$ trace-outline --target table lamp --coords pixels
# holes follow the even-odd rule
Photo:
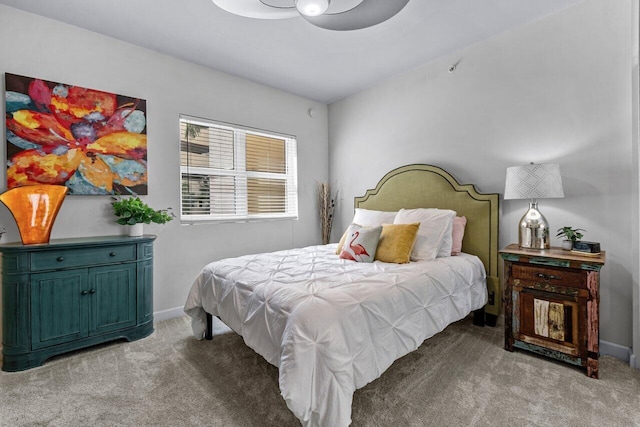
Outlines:
[[[549,226],[547,220],[538,209],[537,199],[548,198],[563,198],[564,194],[559,164],[536,164],[532,163],[528,165],[511,167],[507,169],[504,200],[517,199],[530,199],[529,208],[519,223],[519,244],[520,248],[539,249],[548,249],[550,245]]]

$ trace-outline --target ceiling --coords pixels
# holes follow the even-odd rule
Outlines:
[[[413,0],[393,18],[376,26],[354,31],[332,31],[315,27],[299,17],[280,20],[263,20],[240,17],[226,12],[214,5],[211,0],[118,0],[98,1],[76,0],[0,0],[3,4],[64,22],[182,59],[328,104],[372,86],[390,77],[508,30],[557,12],[584,0]]]

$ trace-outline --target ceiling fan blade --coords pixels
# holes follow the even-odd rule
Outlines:
[[[217,6],[226,11],[240,16],[261,19],[282,19],[291,18],[299,16],[293,1],[291,7],[273,7],[265,4],[258,0],[212,0]]]
[[[345,31],[361,29],[379,24],[389,19],[395,15],[406,6],[409,0],[364,0],[359,5],[347,11],[334,14],[326,14],[315,17],[300,15],[306,20],[312,24],[325,29],[340,31]]]

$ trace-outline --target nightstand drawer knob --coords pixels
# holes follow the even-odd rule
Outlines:
[[[89,291],[90,294],[95,294],[96,292],[96,290],[94,289],[92,289],[90,290]]]
[[[60,262],[64,261],[64,257],[61,256],[57,258],[57,261]]]
[[[559,276],[551,275],[549,274],[539,273],[538,272],[537,277],[541,278],[546,281],[551,280],[561,280],[561,277]]]
[[[116,252],[110,252],[109,256],[111,257],[115,257],[116,256]]]
[[[88,291],[87,290],[83,290],[82,292],[81,290],[81,295],[87,295],[88,293]]]

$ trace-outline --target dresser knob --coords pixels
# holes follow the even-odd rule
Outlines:
[[[116,255],[116,253],[115,252],[111,252],[109,255],[111,256],[109,257],[115,257]]]
[[[92,289],[90,290],[89,291],[90,294],[95,294],[96,292],[96,290],[94,289]]]
[[[88,293],[88,291],[87,290],[83,290],[82,292],[81,290],[81,295],[87,295]]]
[[[64,257],[61,256],[57,258],[57,261],[60,262],[64,261]]]

